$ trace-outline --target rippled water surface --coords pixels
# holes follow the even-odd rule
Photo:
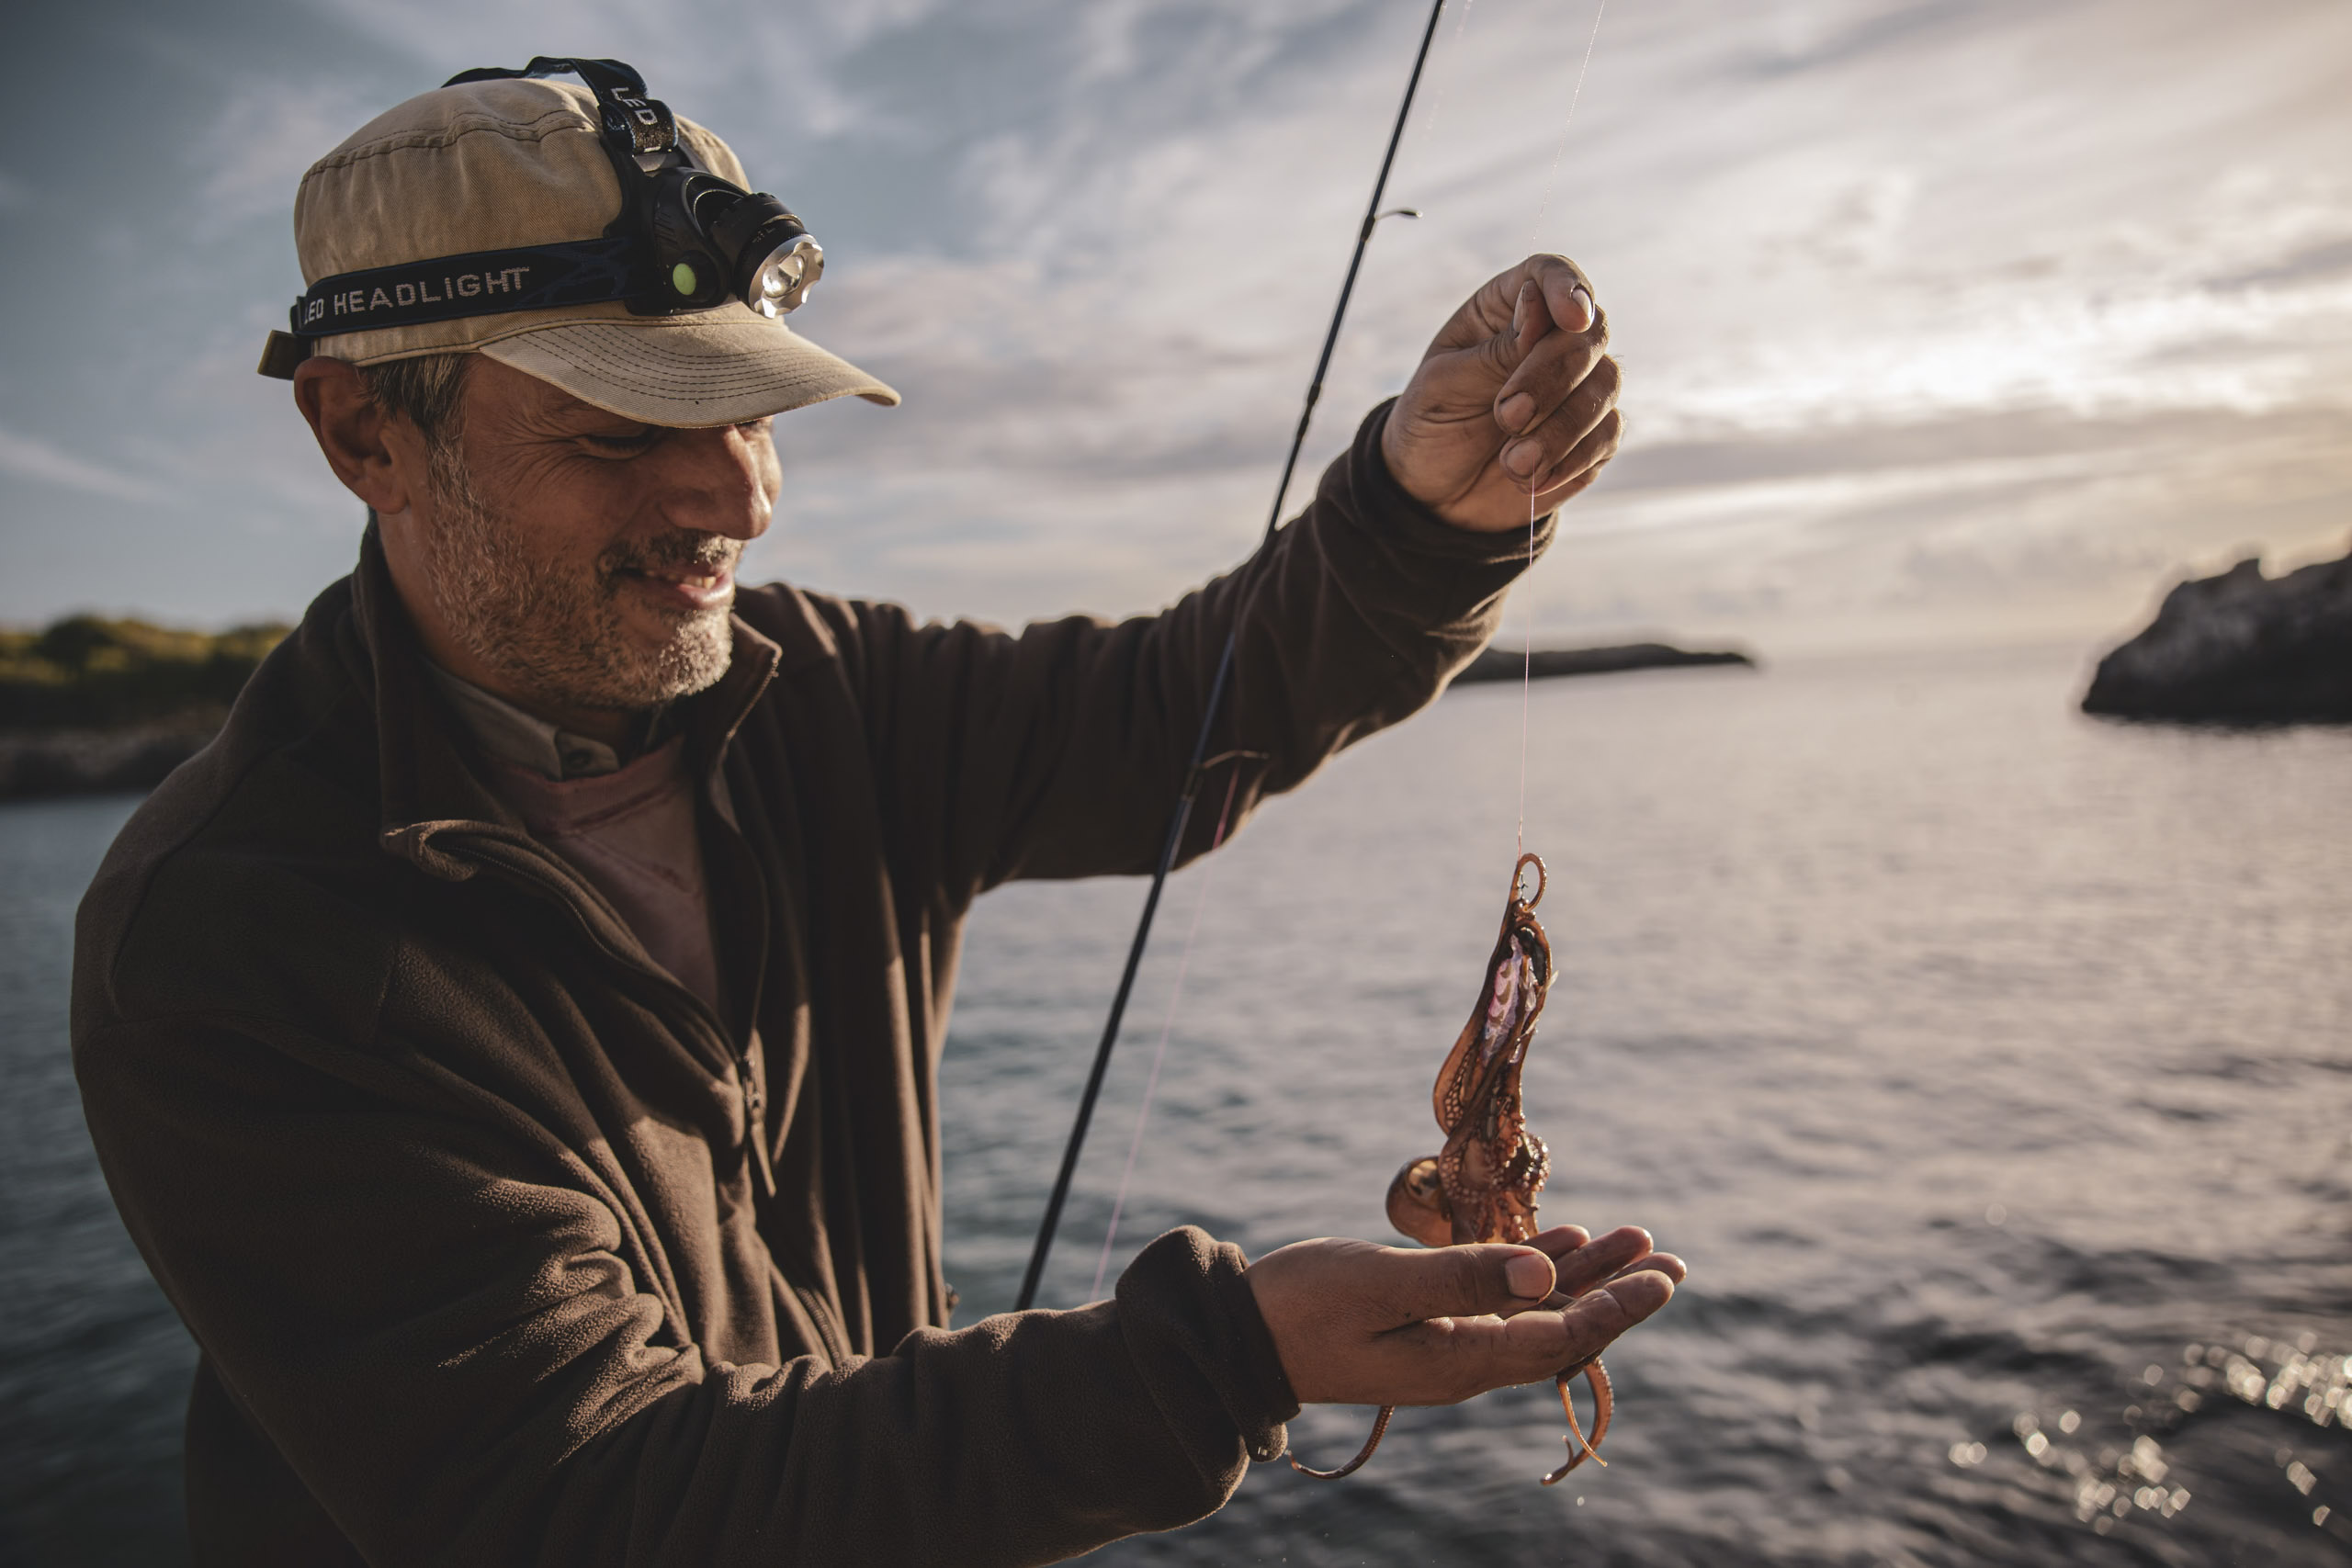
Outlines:
[[[2351,734],[2211,734],[2090,723],[2070,711],[2081,673],[2071,656],[2014,655],[1642,675],[1539,685],[1532,701],[1527,838],[1555,874],[1543,910],[1562,970],[1525,1082],[1529,1116],[1555,1151],[1546,1219],[1646,1224],[1694,1267],[1677,1303],[1610,1355],[1621,1397],[1609,1469],[1535,1486],[1565,1453],[1548,1386],[1401,1416],[1366,1472],[1329,1485],[1260,1466],[1224,1514],[1191,1530],[1109,1548],[1107,1562],[2340,1563],[2352,1559],[2352,1440],[2335,1420],[2352,1336]],[[1380,1195],[1402,1159],[1435,1148],[1429,1082],[1476,989],[1512,859],[1521,694],[1486,686],[1363,746],[1174,884],[1045,1294],[1052,1305],[1087,1298],[1186,922],[1207,901],[1112,1268],[1165,1226],[1191,1220],[1257,1251],[1316,1233],[1384,1236]],[[63,1054],[63,978],[69,908],[126,805],[87,802],[0,808],[0,1043],[11,1082],[0,1128],[1,1560],[65,1562],[153,1555],[169,1537],[186,1347],[113,1221],[85,1150]],[[1009,1304],[1141,888],[1112,882],[1007,888],[985,900],[972,931],[945,1075],[950,1258],[966,1320]],[[1312,1411],[1293,1439],[1324,1463],[1354,1450],[1368,1412]]]

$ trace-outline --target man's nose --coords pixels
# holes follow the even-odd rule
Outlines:
[[[726,427],[682,432],[669,443],[661,505],[665,520],[675,527],[750,541],[766,532],[775,504],[768,479],[775,459],[764,427]]]

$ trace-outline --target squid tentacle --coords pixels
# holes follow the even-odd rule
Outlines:
[[[1600,1359],[1597,1357],[1581,1366],[1562,1371],[1555,1380],[1565,1416],[1573,1438],[1570,1459],[1541,1479],[1544,1485],[1555,1484],[1589,1459],[1607,1469],[1607,1461],[1599,1453],[1599,1445],[1606,1433],[1613,1409],[1613,1389]],[[1581,1374],[1591,1387],[1594,1400],[1594,1427],[1589,1438],[1581,1429],[1570,1395],[1572,1383]]]
[[[1363,1466],[1370,1458],[1381,1441],[1396,1408],[1392,1404],[1380,1408],[1369,1436],[1357,1454],[1345,1463],[1332,1470],[1317,1470],[1304,1464],[1294,1455],[1289,1457],[1289,1462],[1295,1471],[1317,1480],[1334,1480],[1343,1478]]]

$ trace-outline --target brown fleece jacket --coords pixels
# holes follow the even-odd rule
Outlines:
[[[1530,541],[1453,530],[1398,490],[1379,458],[1377,410],[1314,502],[1247,564],[1154,617],[1039,623],[1016,635],[773,586],[741,595],[729,674],[685,707],[727,985],[714,1010],[656,966],[607,901],[503,808],[432,688],[375,541],[254,678],[220,739],[162,786],[125,828],[81,908],[72,1029],[89,1126],[128,1227],[203,1352],[188,1422],[188,1506],[198,1561],[209,1563],[1037,1563],[1204,1517],[1281,1445],[1294,1403],[1234,1249],[1188,1227],[1155,1241],[1103,1303],[945,1328],[935,1073],[967,908],[1000,881],[1147,871],[1177,793],[1227,626],[1240,617],[1238,670],[1216,750],[1247,750],[1236,809],[1298,783],[1343,745],[1425,705],[1486,640]]]

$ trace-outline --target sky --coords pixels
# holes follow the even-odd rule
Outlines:
[[[280,383],[253,374],[262,340],[300,288],[289,213],[302,169],[379,110],[467,67],[563,52],[626,58],[676,110],[715,128],[825,243],[828,275],[794,325],[906,393],[897,411],[849,400],[778,420],[786,492],[744,573],[992,619],[1149,610],[1247,552],[1256,536],[1427,7],[1417,0],[84,0],[12,23],[19,148],[0,186],[0,623],[93,609],[204,626],[291,616],[352,562],[362,510],[329,476]],[[2132,630],[2171,581],[2260,552],[2275,570],[2343,552],[2352,524],[2352,6],[2328,0],[1452,0],[1389,193],[1425,217],[1381,226],[1308,446],[1308,472],[1331,457],[1464,296],[1532,249],[1573,254],[1595,279],[1625,373],[1626,447],[1513,598],[1507,625],[1560,644],[1657,635],[1779,653],[2064,639],[2094,648]]]

